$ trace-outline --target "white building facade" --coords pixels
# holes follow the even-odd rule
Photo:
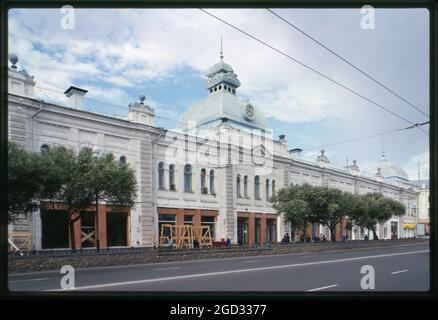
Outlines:
[[[64,91],[69,103],[65,106],[40,101],[35,96],[33,78],[16,66],[18,58],[14,57],[9,68],[9,139],[18,143],[29,151],[40,152],[54,146],[67,146],[77,151],[84,146],[92,147],[96,152],[111,152],[122,161],[129,163],[136,172],[138,191],[136,202],[133,208],[120,209],[103,204],[98,213],[100,242],[103,247],[126,246],[158,246],[162,224],[209,226],[215,241],[230,239],[234,243],[252,246],[278,242],[285,232],[296,236],[294,228],[284,223],[280,213],[273,208],[270,198],[276,191],[289,185],[306,183],[327,186],[356,194],[379,192],[403,203],[407,209],[405,216],[395,218],[377,227],[379,238],[385,239],[414,237],[416,231],[409,226],[418,223],[418,196],[403,170],[383,159],[375,172],[368,176],[361,173],[356,163],[347,168],[339,169],[332,167],[324,152],[313,162],[302,160],[299,149],[289,150],[285,135],[274,138],[273,132],[260,109],[238,96],[239,80],[232,67],[222,61],[210,67],[206,80],[206,98],[188,109],[181,117],[177,127],[173,129],[157,128],[154,123],[154,111],[141,95],[138,102],[129,105],[129,111],[125,119],[85,111],[83,98],[88,91],[73,86]],[[22,217],[9,227],[10,232],[26,230],[32,234],[32,249],[69,248],[68,228],[64,230],[62,206],[55,212],[42,206],[40,210]],[[93,226],[93,218],[81,218],[75,227],[77,247],[94,246],[85,236]],[[362,239],[367,232],[344,221],[336,231],[336,239]],[[307,237],[323,234],[330,238],[326,227],[314,225]]]

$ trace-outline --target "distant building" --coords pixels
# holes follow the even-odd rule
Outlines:
[[[18,58],[10,59],[8,104],[9,112],[9,139],[17,142],[30,151],[41,152],[53,146],[68,146],[77,151],[84,146],[92,147],[96,152],[110,152],[133,167],[136,172],[139,190],[134,208],[116,208],[104,203],[99,209],[99,238],[102,247],[123,246],[158,246],[162,224],[182,225],[186,224],[210,226],[214,240],[229,239],[234,243],[253,246],[280,241],[285,232],[299,237],[294,227],[284,223],[281,215],[273,208],[270,198],[280,189],[290,185],[308,183],[312,185],[326,186],[357,194],[380,192],[406,205],[406,214],[376,227],[379,237],[383,239],[413,237],[416,231],[411,227],[416,224],[418,196],[403,170],[388,162],[381,163],[369,176],[362,174],[356,162],[348,168],[334,168],[324,151],[313,161],[305,161],[300,155],[301,149],[289,149],[285,134],[275,138],[262,109],[238,96],[237,91],[241,84],[232,67],[224,63],[221,55],[221,61],[209,69],[205,84],[208,97],[189,108],[181,117],[176,129],[163,129],[155,126],[155,110],[148,105],[144,95],[135,103],[128,104],[127,118],[119,118],[86,111],[86,90],[72,86],[64,92],[69,102],[64,106],[38,100],[35,96],[33,78],[16,66]],[[28,230],[32,235],[32,245],[35,250],[70,247],[65,212],[61,203],[55,210],[46,206],[43,202],[39,211],[20,218],[9,230]],[[335,235],[330,235],[327,227],[316,224],[310,226],[307,237],[319,236],[321,232],[328,238],[362,239],[368,231],[359,229],[347,219],[338,225]],[[89,212],[76,222],[75,228],[77,247],[93,246],[94,212]]]
[[[430,217],[430,199],[429,180],[413,180],[412,183],[416,185],[415,190],[419,193],[418,202],[418,224],[419,232],[425,234],[417,234],[420,236],[424,235],[429,237]]]

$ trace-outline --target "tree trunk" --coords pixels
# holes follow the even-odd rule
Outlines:
[[[97,196],[96,198],[96,206],[95,223],[95,231],[96,245],[96,249],[98,253],[100,250],[99,232],[99,201]]]
[[[330,238],[331,242],[336,242],[336,224],[333,228],[333,226],[329,226],[330,233],[331,239]]]
[[[303,231],[303,235],[304,239],[303,237],[304,241],[302,242],[306,243],[307,241],[307,233],[306,235],[307,227],[307,222],[304,223]]]
[[[73,219],[72,218],[72,214],[73,213],[69,212],[69,224],[70,242],[72,252],[75,252],[76,250],[75,236],[74,227],[75,220]]]
[[[379,240],[378,236],[376,232],[375,228],[372,228],[373,236],[374,240]]]

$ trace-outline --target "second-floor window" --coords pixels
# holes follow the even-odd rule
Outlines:
[[[191,192],[192,190],[192,170],[191,165],[187,164],[186,164],[184,168],[184,191],[187,192]]]
[[[254,181],[254,195],[255,199],[260,200],[260,178],[259,176],[255,176]]]
[[[158,166],[158,181],[159,189],[162,190],[164,189],[164,163],[162,162],[160,162]]]
[[[207,170],[203,169],[201,171],[201,193],[203,194],[207,194],[208,192],[206,185],[206,171]]]
[[[269,201],[270,196],[269,192],[270,194],[270,189],[269,191],[270,186],[269,179],[266,179],[265,195],[266,201]]]
[[[214,182],[215,184],[214,178],[215,180],[215,175],[214,170],[210,170],[210,193],[214,195],[215,193]]]
[[[169,165],[169,188],[171,191],[175,191],[176,190],[175,177],[175,168],[174,164],[170,164],[172,165]]]
[[[46,155],[49,149],[49,146],[47,144],[43,144],[40,149],[41,155],[42,156]]]
[[[244,197],[247,198],[248,198],[248,176],[244,176]]]
[[[236,189],[237,197],[240,198],[241,196],[241,178],[239,174],[236,179]]]

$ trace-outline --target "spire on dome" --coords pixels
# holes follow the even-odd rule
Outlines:
[[[223,61],[223,57],[224,59],[223,53],[222,38],[222,34],[221,36],[221,46],[220,57],[222,63]]]
[[[237,87],[238,88],[241,84],[233,70],[231,66],[223,61],[224,55],[223,57],[222,35],[221,37],[220,62],[217,63],[210,68],[209,69],[206,74],[207,78],[205,81],[205,85],[210,94],[221,90],[228,91],[234,95]]]

